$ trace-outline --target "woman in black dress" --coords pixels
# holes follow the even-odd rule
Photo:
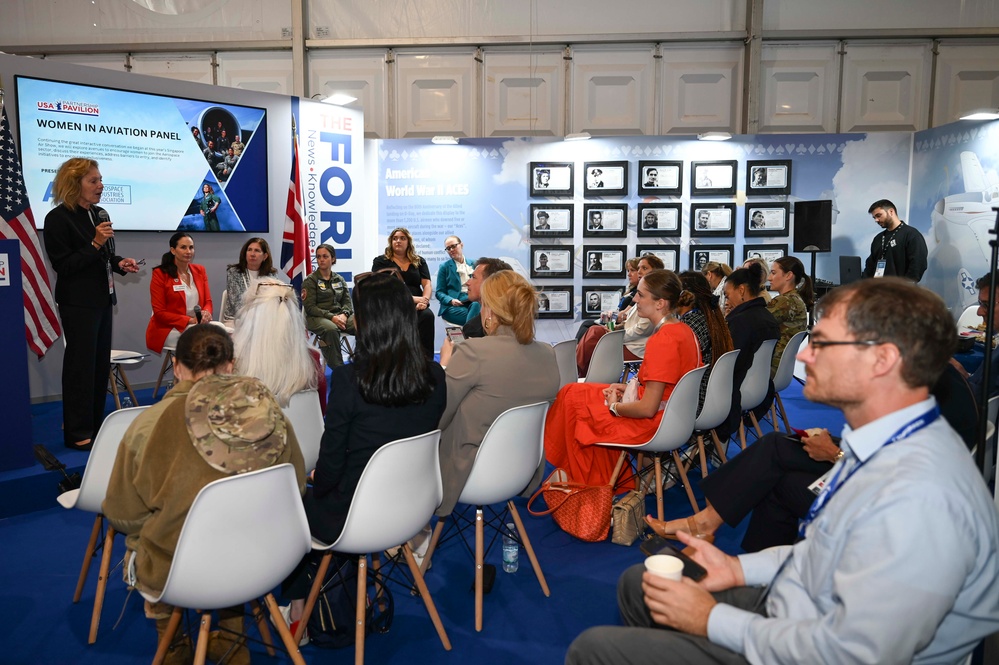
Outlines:
[[[372,273],[388,268],[396,268],[400,271],[403,281],[412,295],[417,314],[417,323],[421,345],[431,358],[435,352],[435,317],[429,306],[432,292],[431,275],[426,261],[416,254],[412,236],[406,228],[400,227],[393,230],[389,235],[388,244],[383,255],[375,258],[372,264]]]

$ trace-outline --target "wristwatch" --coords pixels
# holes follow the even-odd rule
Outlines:
[[[834,458],[833,462],[835,463],[840,461],[843,457],[844,457],[845,453],[841,448]]]
[[[609,406],[610,411],[615,417],[619,417],[617,410],[619,403],[611,403]]]

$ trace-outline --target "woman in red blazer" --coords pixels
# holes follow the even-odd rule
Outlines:
[[[170,238],[170,251],[163,255],[160,265],[153,270],[150,292],[153,313],[146,330],[146,342],[149,349],[157,353],[161,353],[164,346],[175,346],[180,335],[188,326],[212,321],[212,301],[205,267],[191,263],[195,255],[193,238],[187,232],[177,232]],[[200,308],[200,319],[194,307]]]

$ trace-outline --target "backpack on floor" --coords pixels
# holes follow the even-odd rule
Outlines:
[[[340,648],[353,645],[356,639],[355,620],[356,613],[357,571],[356,558],[334,554],[326,575],[320,594],[309,618],[307,626],[310,642],[322,648]],[[378,577],[369,574],[365,624],[366,634],[388,632],[394,615],[394,606],[391,592]],[[318,556],[310,567],[310,582],[318,572]]]

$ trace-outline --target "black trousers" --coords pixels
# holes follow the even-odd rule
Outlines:
[[[66,346],[62,371],[62,383],[64,438],[66,444],[94,438],[104,419],[107,387],[110,369],[113,307],[109,304],[99,308],[60,305],[59,310]]]
[[[418,333],[421,344],[431,359],[434,357],[435,349],[435,316],[429,307],[422,310],[417,310],[417,323]]]
[[[701,481],[700,487],[707,499],[728,525],[736,526],[748,515],[752,513],[742,545],[745,551],[754,552],[776,545],[793,544],[797,538],[799,519],[805,517],[816,496],[807,487],[832,467],[831,463],[814,461],[807,454],[799,440],[780,433],[768,433],[761,439],[748,447]]]

